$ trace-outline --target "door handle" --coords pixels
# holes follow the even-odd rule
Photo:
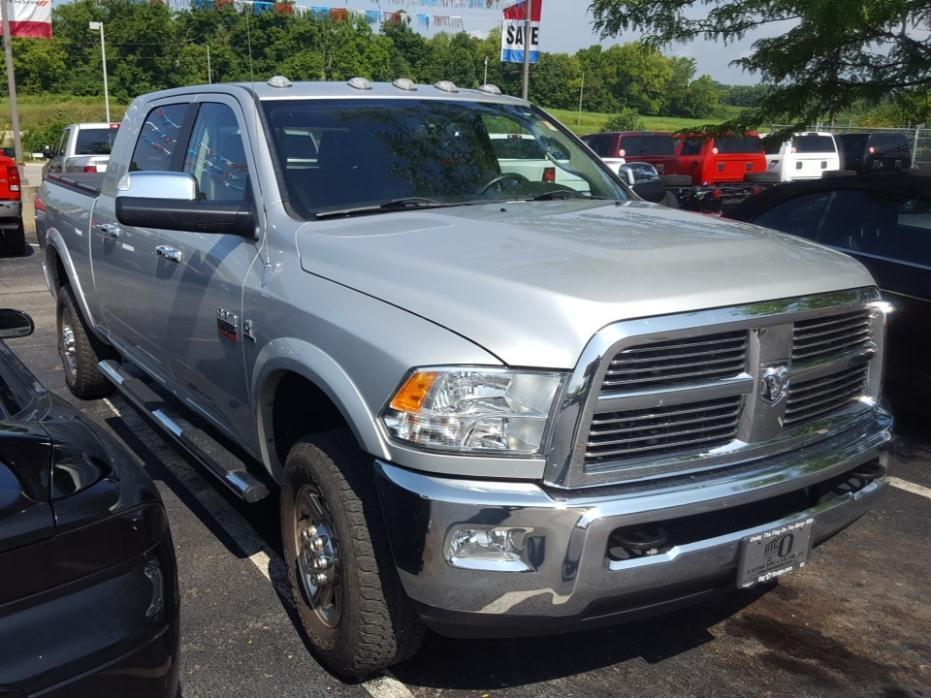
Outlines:
[[[179,249],[165,245],[158,245],[155,249],[157,255],[173,263],[178,263],[182,261],[183,255]]]
[[[102,223],[93,226],[102,233],[102,237],[110,239],[115,239],[120,236],[121,230],[118,225],[111,223]]]

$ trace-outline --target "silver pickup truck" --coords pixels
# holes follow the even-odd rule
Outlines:
[[[48,286],[57,299],[60,351],[69,388],[80,398],[102,397],[114,386],[237,495],[250,502],[280,491],[282,544],[296,606],[316,653],[334,672],[362,675],[415,653],[426,625],[444,634],[479,637],[556,632],[591,627],[700,602],[718,591],[763,584],[805,564],[812,549],[869,510],[883,490],[892,419],[880,404],[885,306],[860,263],[826,248],[767,230],[655,206],[636,196],[580,141],[544,111],[493,88],[461,89],[449,84],[296,83],[279,76],[261,84],[208,85],[155,93],[135,99],[123,120],[106,175],[52,175],[42,184],[39,224]],[[534,181],[497,160],[490,133],[532,137],[560,173]]]

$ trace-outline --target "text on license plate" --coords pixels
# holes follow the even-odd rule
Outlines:
[[[741,543],[738,567],[738,587],[745,588],[773,579],[793,570],[803,567],[807,560],[811,546],[811,537],[814,519],[809,519],[770,530],[744,538]]]

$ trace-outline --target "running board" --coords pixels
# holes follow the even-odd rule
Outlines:
[[[157,394],[143,381],[126,373],[117,361],[109,360],[98,363],[99,369],[107,379],[111,381],[130,402],[156,425],[172,437],[175,441],[240,498],[249,503],[260,501],[269,495],[267,486],[249,472],[245,463],[207,433],[176,413],[164,398]]]

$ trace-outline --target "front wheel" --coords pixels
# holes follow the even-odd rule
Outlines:
[[[381,509],[374,486],[372,460],[362,452],[348,432],[326,432],[298,442],[288,454],[281,497],[282,540],[292,593],[303,625],[320,660],[335,673],[362,677],[408,658],[418,651],[424,630],[399,582],[381,519]]]

